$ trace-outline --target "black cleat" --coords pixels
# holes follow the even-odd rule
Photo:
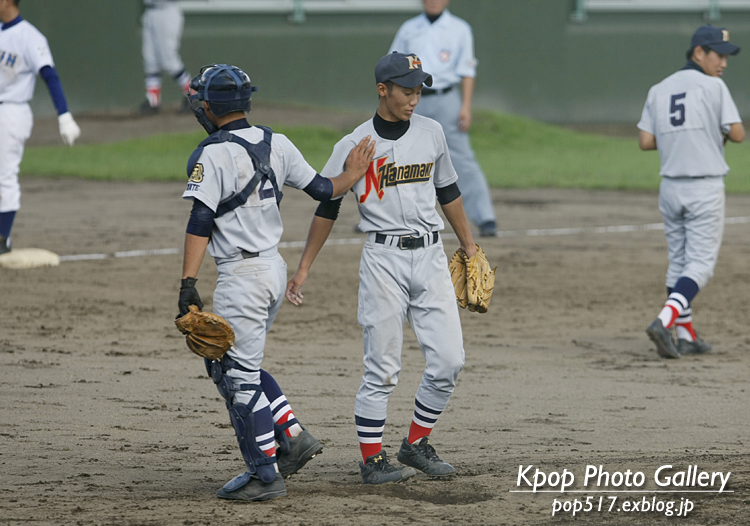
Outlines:
[[[700,354],[708,353],[712,348],[712,346],[701,339],[696,337],[696,341],[691,342],[685,339],[678,339],[677,350],[681,355]]]
[[[288,453],[282,454],[277,450],[277,464],[282,477],[286,478],[300,470],[308,461],[323,451],[323,447],[308,431],[304,430],[296,437],[287,437],[290,448]]]
[[[160,106],[151,106],[148,100],[146,100],[136,109],[136,114],[144,116],[153,115],[158,114],[160,110]]]
[[[4,254],[9,252],[12,250],[11,245],[10,239],[3,236],[0,236],[0,254]]]
[[[431,476],[444,476],[454,474],[456,471],[454,467],[440,459],[437,455],[434,448],[429,444],[429,438],[425,436],[421,439],[419,443],[413,445],[409,444],[407,438],[404,438],[397,457],[400,462],[406,465],[417,469]]]
[[[223,487],[217,491],[217,496],[221,499],[251,501],[263,501],[287,495],[286,487],[283,479],[280,473],[276,473],[276,477],[271,483],[265,484],[258,478],[248,473],[243,473],[229,482]]]
[[[480,237],[496,237],[497,233],[496,224],[494,221],[489,221],[480,225]]]
[[[367,458],[365,463],[359,462],[363,484],[380,484],[384,483],[404,481],[416,474],[415,470],[409,467],[401,468],[400,469],[393,466],[388,462],[386,451],[382,450],[377,454]]]
[[[669,330],[665,329],[660,319],[656,318],[649,326],[646,331],[647,334],[656,346],[658,355],[665,358],[681,358],[680,354],[675,346],[672,336]]]

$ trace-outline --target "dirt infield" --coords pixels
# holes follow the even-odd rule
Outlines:
[[[748,223],[728,224],[715,277],[694,303],[697,328],[716,350],[708,355],[669,361],[658,358],[644,332],[663,302],[666,249],[662,231],[645,226],[660,223],[655,194],[548,190],[493,190],[502,238],[480,241],[499,273],[489,314],[461,313],[467,361],[455,393],[432,435],[437,451],[459,471],[447,481],[418,476],[404,484],[364,488],[360,483],[353,406],[362,371],[361,330],[356,321],[357,273],[362,238],[351,232],[357,208],[347,197],[332,236],[343,243],[326,247],[311,272],[302,308],[285,303],[270,334],[264,367],[277,377],[302,423],[323,443],[326,450],[287,482],[288,497],[254,504],[219,501],[214,491],[244,468],[226,411],[199,358],[189,352],[174,325],[181,267],[181,247],[189,206],[181,201],[182,183],[121,183],[23,178],[23,206],[13,231],[16,247],[44,247],[65,257],[60,267],[28,270],[0,270],[0,297],[6,307],[0,313],[0,525],[141,525],[556,524],[574,520],[586,524],[744,524],[748,512],[750,373]],[[407,326],[402,376],[390,403],[384,441],[392,458],[408,427],[423,362],[415,337]],[[286,228],[281,252],[293,271],[315,206],[305,194],[289,189],[281,206]],[[724,493],[696,493],[719,487],[659,487],[654,472],[667,464],[671,475],[697,465],[698,471],[732,473]],[[576,493],[518,493],[519,465],[550,471],[574,473]],[[646,482],[640,487],[583,485],[587,464],[611,472],[643,472]],[[667,517],[664,511],[644,511],[643,497],[649,501],[694,505],[687,517]],[[197,286],[209,310],[216,266],[206,258]],[[583,500],[593,496],[590,512],[552,514],[554,500]],[[750,196],[728,196],[728,217],[748,216]],[[640,501],[640,510],[626,512],[624,501]],[[161,251],[167,254],[138,256],[127,251]],[[456,246],[449,234],[444,241],[449,254]],[[76,260],[70,257],[93,254],[102,259]],[[627,489],[641,493],[595,493]]]

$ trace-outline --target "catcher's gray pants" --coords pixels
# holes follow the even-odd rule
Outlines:
[[[363,328],[365,373],[356,398],[355,415],[376,420],[386,419],[388,397],[397,385],[401,364],[404,322],[407,317],[418,339],[426,365],[416,397],[420,402],[437,411],[444,410],[454,389],[458,375],[464,363],[464,352],[458,308],[443,246],[441,241],[422,249],[406,250],[374,242],[375,234],[370,233],[362,252],[359,275],[358,321]]]
[[[239,256],[232,259],[217,259],[218,280],[214,294],[214,312],[226,319],[235,332],[235,345],[226,353],[242,366],[256,372],[248,372],[230,368],[227,373],[233,380],[235,386],[244,383],[260,385],[260,368],[264,353],[266,334],[270,329],[281,306],[286,285],[287,266],[277,249],[273,248],[254,258],[243,259]],[[234,397],[236,402],[247,404],[255,393],[239,391]],[[270,405],[263,393],[253,409],[256,413],[261,408]]]
[[[416,108],[416,113],[433,119],[440,123],[443,128],[446,138],[452,163],[458,175],[458,185],[462,195],[465,210],[468,217],[478,226],[490,221],[496,222],[490,190],[483,172],[476,159],[470,143],[469,134],[460,130],[459,125],[459,114],[462,105],[460,91],[455,87],[450,92],[442,94],[434,94],[422,97]]]
[[[160,74],[162,70],[174,77],[185,69],[179,53],[180,45],[184,22],[184,16],[178,5],[174,2],[169,2],[146,9],[142,16],[143,35],[142,40],[142,52],[145,73],[147,76]]]
[[[32,112],[28,103],[3,102],[0,106],[0,212],[12,212],[20,209],[20,201],[21,191],[18,177],[20,164],[22,160],[26,140],[30,137],[33,125]]]
[[[663,217],[669,257],[669,265],[666,277],[666,286],[672,288],[680,277],[689,277],[702,289],[713,275],[722,240],[725,215],[725,190],[723,176],[701,178],[662,178],[659,197],[659,208]]]

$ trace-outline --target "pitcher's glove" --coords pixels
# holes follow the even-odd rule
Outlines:
[[[495,275],[496,267],[491,269],[484,250],[477,244],[475,255],[469,258],[463,250],[458,249],[449,263],[449,267],[458,303],[461,308],[467,308],[473,312],[486,313],[494,290]]]
[[[186,335],[186,342],[189,349],[196,354],[210,360],[219,360],[229,349],[234,343],[235,335],[233,330],[227,321],[220,316],[210,313],[201,311],[196,305],[190,305],[188,313],[174,320],[179,331]]]

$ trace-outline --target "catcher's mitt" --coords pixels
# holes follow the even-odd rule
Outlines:
[[[175,320],[176,327],[186,336],[187,345],[191,351],[200,356],[212,360],[219,360],[229,349],[234,343],[235,335],[233,330],[225,319],[217,315],[202,311],[195,305],[190,305],[188,313]]]
[[[475,255],[469,258],[464,251],[459,248],[449,263],[449,268],[458,304],[462,308],[468,307],[469,311],[483,313],[487,312],[490,300],[493,292],[495,279],[495,268],[490,267],[485,253],[479,245],[475,245],[477,250]]]

